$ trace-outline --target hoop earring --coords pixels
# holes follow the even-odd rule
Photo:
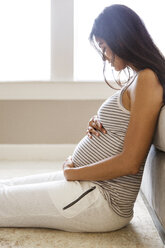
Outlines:
[[[114,70],[115,69],[111,68],[112,73],[115,83],[120,86],[120,88],[123,86],[121,82],[120,78],[121,70],[118,74],[118,79],[116,79],[114,74]]]
[[[128,66],[126,67],[128,74],[128,78],[126,82],[124,83],[128,83],[132,77],[131,76],[130,68]],[[126,71],[125,73],[125,68],[123,71],[124,71],[125,75],[127,75]]]
[[[106,60],[102,61],[104,62],[103,67],[103,74],[104,80],[109,87],[115,90],[119,90],[119,89],[114,87],[110,84],[106,78],[105,74],[106,64]],[[112,71],[113,77],[114,75]],[[115,81],[116,81],[116,80],[115,79]]]
[[[126,69],[127,67],[128,74],[128,78],[126,82],[126,83],[130,83],[131,84],[133,82],[137,75],[137,73],[135,73],[135,71],[129,68],[131,67],[127,66]],[[133,73],[132,77],[131,75],[131,70]]]
[[[118,76],[118,78],[116,79],[114,74],[114,70],[115,69],[111,68],[112,74],[115,81],[118,86],[119,84],[120,89],[124,84],[125,83],[122,84],[120,79],[121,71],[119,71]],[[115,59],[115,55],[113,52],[112,56],[111,65],[114,66]]]

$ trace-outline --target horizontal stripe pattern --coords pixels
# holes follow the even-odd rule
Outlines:
[[[76,167],[84,166],[118,154],[122,152],[123,148],[124,140],[130,119],[130,115],[129,111],[125,110],[122,104],[122,95],[127,86],[122,88],[122,89],[109,98],[102,104],[97,113],[99,119],[102,124],[107,131],[107,135],[100,132],[100,137],[94,136],[91,139],[86,135],[79,143],[76,147],[73,154],[72,158],[74,163]],[[101,181],[94,181],[92,182],[100,186],[100,190],[103,195],[108,202],[110,206],[117,214],[123,217],[129,217],[133,215],[133,208],[140,186],[142,178],[145,160],[144,160],[139,171],[136,175],[129,175],[109,180]]]

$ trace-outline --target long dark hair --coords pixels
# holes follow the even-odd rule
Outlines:
[[[92,44],[96,47],[95,43],[95,38],[100,38],[104,40],[110,48],[112,52],[127,62],[134,66],[139,71],[144,69],[149,68],[155,72],[160,82],[163,87],[163,100],[165,104],[165,59],[157,47],[154,43],[145,26],[143,22],[137,14],[131,9],[124,5],[115,4],[105,8],[101,14],[95,19],[89,39]],[[104,61],[104,54],[101,55]]]

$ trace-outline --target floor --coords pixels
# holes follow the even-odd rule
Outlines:
[[[65,248],[63,247],[72,248],[142,248],[163,248],[164,247],[150,216],[139,194],[135,206],[135,215],[133,219],[130,224],[126,227],[120,230],[114,232],[106,233],[72,233],[61,231],[49,229],[29,228],[0,228],[0,248],[38,248],[36,247],[44,248]],[[61,168],[61,162],[47,161],[0,161],[0,178],[9,178],[15,176],[19,176],[47,172],[56,170]]]

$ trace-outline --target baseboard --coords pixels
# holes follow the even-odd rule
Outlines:
[[[0,147],[0,160],[52,160],[61,161],[65,160],[68,156],[72,154],[76,145],[74,144],[24,144],[1,144]]]

